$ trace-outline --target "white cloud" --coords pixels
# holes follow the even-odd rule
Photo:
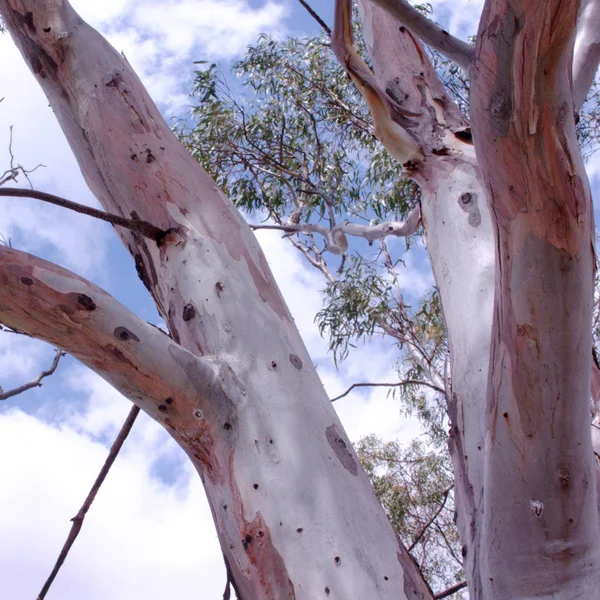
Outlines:
[[[134,598],[157,599],[194,597],[200,587],[204,598],[218,598],[224,587],[225,577],[215,531],[198,477],[189,470],[177,486],[167,486],[149,475],[147,456],[153,449],[130,440],[123,455],[117,460],[86,519],[82,532],[52,589],[53,596],[67,600],[80,598],[122,600]],[[106,448],[72,429],[67,422],[59,428],[50,426],[16,409],[0,417],[0,453],[6,458],[0,462],[0,512],[6,517],[0,520],[0,576],[3,597],[15,600],[34,598],[51,569],[70,526],[69,520],[76,513],[106,455]]]

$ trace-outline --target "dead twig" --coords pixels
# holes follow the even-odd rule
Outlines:
[[[331,29],[312,8],[305,0],[298,0],[300,3],[307,11],[317,22],[330,37],[331,35]]]
[[[85,517],[116,458],[135,421],[140,411],[139,407],[134,405],[131,409],[120,431],[110,449],[108,456],[83,504],[75,517],[71,519],[72,525],[66,541],[50,574],[36,600],[43,600],[57,575],[80,531]]]
[[[62,357],[66,355],[64,351],[57,349],[56,352],[55,357],[50,368],[40,373],[35,379],[9,391],[4,392],[0,386],[0,401],[13,397],[35,387],[41,387],[42,385],[41,381],[55,372]],[[13,331],[17,334],[21,332]]]
[[[331,403],[342,398],[351,392],[354,388],[361,387],[395,387],[407,385],[422,385],[428,387],[441,394],[445,394],[445,391],[441,388],[433,384],[420,380],[415,380],[410,379],[392,383],[376,383],[364,382],[352,384],[345,392],[338,396],[331,399]]]
[[[93,217],[115,225],[120,226],[135,232],[158,243],[162,241],[166,234],[166,232],[148,222],[137,219],[130,219],[109,213],[84,205],[71,201],[55,195],[35,190],[31,190],[19,188],[0,188],[0,197],[26,197],[36,199],[68,209],[78,213]]]
[[[439,593],[434,595],[434,600],[441,600],[467,587],[467,582],[463,581]]]

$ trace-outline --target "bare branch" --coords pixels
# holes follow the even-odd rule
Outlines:
[[[72,525],[66,540],[60,552],[56,562],[48,578],[44,584],[36,600],[43,600],[62,566],[81,529],[84,519],[108,473],[112,466],[140,411],[139,407],[134,405],[131,409],[117,436],[110,449],[108,456],[77,515],[71,519]]]
[[[445,506],[450,492],[454,486],[452,486],[443,492],[443,499],[439,507],[434,514],[428,521],[414,540],[408,548],[407,547],[408,553],[412,551],[422,538],[425,533],[439,515]]]
[[[166,232],[148,222],[136,219],[130,219],[116,215],[107,213],[101,210],[67,200],[61,197],[51,194],[35,190],[31,190],[19,188],[0,188],[0,197],[26,197],[41,200],[48,203],[72,210],[78,213],[93,217],[115,225],[120,226],[137,233],[158,243],[164,239]]]
[[[329,27],[314,10],[305,0],[298,0],[300,3],[315,20],[323,29],[331,37],[331,30]]]
[[[469,44],[451,35],[415,8],[405,0],[371,0],[385,10],[429,46],[453,61],[468,73],[474,56],[474,48]]]
[[[467,582],[463,581],[439,593],[434,595],[434,600],[441,600],[467,587]]]
[[[574,107],[575,112],[579,112],[592,85],[600,63],[600,0],[582,0],[577,27],[577,32],[573,60],[573,85]]]
[[[331,399],[332,403],[344,397],[357,387],[395,387],[409,385],[420,385],[428,387],[437,392],[445,395],[445,391],[441,388],[430,383],[420,380],[407,379],[399,382],[391,383],[373,383],[365,382],[352,384],[344,393]]]
[[[42,385],[41,381],[55,372],[62,357],[67,354],[63,351],[57,348],[55,357],[51,365],[48,369],[41,372],[35,379],[9,391],[4,392],[0,386],[0,401],[13,397],[35,387],[41,387]]]
[[[409,214],[406,221],[392,221],[381,223],[377,225],[363,225],[345,221],[331,228],[313,223],[292,223],[288,222],[284,225],[251,225],[252,229],[271,229],[283,231],[287,233],[318,233],[327,239],[328,250],[334,254],[343,255],[347,249],[348,245],[346,235],[364,238],[370,242],[390,236],[401,237],[408,237],[417,231],[420,221],[420,207],[416,206]]]

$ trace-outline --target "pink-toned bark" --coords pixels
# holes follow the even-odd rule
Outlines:
[[[432,597],[417,568],[402,546],[377,500],[325,392],[255,238],[243,218],[171,132],[130,66],[100,35],[84,23],[65,0],[0,0],[0,14],[47,96],[92,191],[108,212],[146,221],[168,232],[158,245],[128,230],[118,230],[170,331],[172,339],[142,323],[98,289],[59,268],[4,248],[0,249],[0,277],[6,287],[0,303],[0,320],[58,345],[75,354],[166,427],[192,460],[203,480],[223,550],[242,600],[331,597],[392,599]]]
[[[544,2],[487,1],[478,34],[472,77],[471,112],[477,157],[485,179],[493,215],[497,247],[496,290],[487,410],[482,544],[481,578],[484,598],[587,597],[598,589],[599,545],[594,463],[589,434],[591,327],[594,272],[593,219],[589,187],[575,136],[571,76],[572,53],[578,13],[578,3],[559,0]]]

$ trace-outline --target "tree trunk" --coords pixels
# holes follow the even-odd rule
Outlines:
[[[542,14],[538,3],[521,2],[519,8],[489,1],[482,17],[472,75],[471,111],[477,158],[465,135],[467,122],[460,121],[417,39],[404,27],[368,0],[359,2],[365,37],[380,86],[412,112],[422,112],[416,124],[406,125],[420,141],[426,160],[409,171],[422,188],[421,207],[428,249],[446,323],[451,359],[451,378],[447,394],[450,423],[450,447],[455,473],[455,498],[470,596],[474,599],[595,598],[600,584],[598,524],[594,459],[591,448],[589,412],[594,252],[593,247],[593,218],[587,179],[575,137],[572,88],[569,84],[578,7],[554,3]],[[580,44],[588,55],[599,33],[589,26],[599,18],[589,3]],[[580,67],[583,79],[596,72],[597,62]],[[542,34],[536,33],[542,20],[548,27]],[[579,96],[587,85],[578,81]],[[377,0],[378,4],[389,6],[388,0]],[[515,46],[503,47],[504,39]]]
[[[428,599],[432,596],[415,565],[400,543],[372,490],[326,394],[259,247],[246,222],[174,136],[128,63],[64,1],[0,0],[0,11],[10,32],[46,94],[92,191],[108,212],[151,222],[167,233],[159,245],[122,228],[117,231],[134,258],[137,270],[169,327],[171,339],[143,323],[103,291],[63,269],[9,248],[0,247],[0,321],[64,348],[101,375],[166,428],[187,453],[203,480],[222,547],[241,600],[339,598]]]

